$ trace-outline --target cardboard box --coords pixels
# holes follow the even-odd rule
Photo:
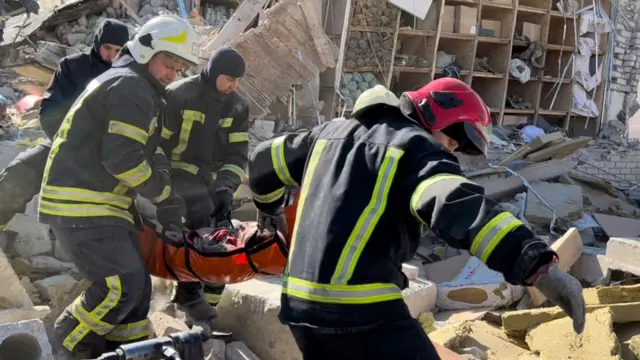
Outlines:
[[[525,22],[517,23],[517,27],[516,31],[521,35],[528,37],[532,41],[539,41],[541,37],[541,33],[542,29],[541,25]]]
[[[455,15],[455,6],[445,6],[444,12],[443,14],[441,32],[449,33],[453,33],[454,31]]]
[[[477,34],[477,21],[478,9],[476,8],[459,5],[455,7],[455,18],[454,29],[456,33],[465,34]]]
[[[481,29],[490,31],[493,35],[485,35],[483,36],[500,38],[502,33],[502,23],[501,21],[493,20],[482,19],[481,22]]]

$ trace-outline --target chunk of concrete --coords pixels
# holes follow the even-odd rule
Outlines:
[[[49,232],[49,226],[38,222],[36,217],[22,214],[16,214],[13,218],[7,225],[7,229],[18,233],[13,244],[13,251],[22,258],[28,258],[33,256],[52,252],[52,244],[48,234]]]
[[[62,274],[39,280],[33,283],[43,299],[50,300],[54,299],[55,297],[71,291],[77,283],[77,282],[74,278],[67,274]]]
[[[226,360],[260,360],[260,358],[251,351],[244,342],[240,341],[229,342],[226,346],[225,353]]]
[[[538,182],[531,184],[532,188],[555,210],[556,218],[579,218],[583,208],[583,203],[582,190],[580,186],[557,183]],[[525,218],[532,223],[541,224],[550,224],[553,218],[553,212],[545,206],[541,200],[530,190],[528,189],[525,210]]]
[[[613,328],[613,320],[611,310],[604,308],[587,314],[584,332],[580,335],[575,334],[571,319],[567,318],[555,320],[548,323],[542,324],[528,332],[526,341],[532,351],[540,353],[545,360],[564,360],[568,359],[585,360],[597,359],[602,360],[620,360],[619,353],[619,344]]]
[[[0,325],[0,359],[41,360],[54,360],[51,346],[49,342],[43,322],[39,320],[27,320],[9,324]]]
[[[226,352],[226,344],[224,340],[218,339],[210,339],[203,344],[205,359],[203,360],[226,360],[225,350]]]
[[[504,331],[517,331],[530,329],[538,325],[568,316],[563,310],[556,306],[547,308],[513,311],[509,311],[502,314],[502,323]],[[588,313],[604,308],[608,308],[612,313],[614,323],[627,323],[640,321],[640,302],[634,302],[632,303],[625,303],[605,305],[588,305],[586,309]]]
[[[604,284],[608,281],[611,275],[611,270],[608,268],[604,249],[589,247],[584,247],[581,255],[575,263],[571,266],[570,273],[579,280],[590,284],[593,286]]]
[[[638,347],[640,338],[640,323],[628,323],[626,324],[614,324],[615,331],[621,346],[621,352],[620,352],[622,359],[636,360],[640,358],[640,348]]]
[[[245,282],[227,286],[217,307],[218,311],[218,317],[215,321],[216,327],[233,332],[235,336],[243,340],[252,351],[264,360],[299,360],[301,356],[297,346],[288,328],[280,323],[278,316],[280,308],[281,286],[282,278],[273,276],[262,276]],[[417,317],[420,313],[432,310],[435,305],[437,290],[435,284],[429,281],[419,279],[410,282],[409,288],[402,292],[412,316]]]
[[[419,274],[419,268],[416,266],[409,264],[403,263],[402,266],[402,270],[405,275],[410,280],[414,280],[418,278]]]
[[[26,290],[22,285],[19,278],[18,278],[4,252],[0,251],[0,298],[6,299],[14,308],[27,308],[25,309],[33,308],[33,303]]]
[[[582,290],[586,305],[602,305],[624,303],[640,302],[640,284],[624,286],[601,286],[594,288],[589,288]]]
[[[614,270],[619,270],[631,273],[635,275],[640,275],[640,262],[637,260],[640,259],[640,238],[623,238],[613,237],[607,242],[606,251],[607,268]]]
[[[149,316],[149,318],[154,334],[158,337],[164,337],[174,333],[185,331],[189,330],[188,326],[183,322],[164,313],[159,312],[155,312]]]
[[[65,272],[78,271],[75,265],[71,263],[66,263],[59,260],[53,257],[44,255],[38,255],[30,258],[29,261],[30,265],[36,270],[49,274],[55,274]]]
[[[36,319],[42,319],[51,313],[51,309],[47,306],[37,306],[27,309],[12,309],[0,310],[0,324],[8,324],[17,322],[22,321]]]

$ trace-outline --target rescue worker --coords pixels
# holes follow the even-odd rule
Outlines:
[[[187,210],[185,225],[191,229],[210,227],[213,219],[216,224],[229,220],[233,202],[233,195],[241,183],[248,156],[248,105],[236,91],[240,79],[245,74],[245,63],[243,57],[235,50],[229,47],[221,47],[212,54],[207,65],[200,74],[178,81],[167,87],[167,99],[168,118],[167,125],[163,132],[161,145],[166,155],[171,159],[172,183],[185,202]],[[215,308],[224,289],[224,284],[204,284],[204,295],[201,283],[180,282],[177,287],[172,301],[188,315],[190,321],[208,323],[215,315]]]
[[[32,13],[38,15],[40,7],[36,0],[22,0],[19,2],[29,16]],[[5,24],[8,19],[5,15],[5,9],[4,11],[5,4],[5,0],[0,0],[0,43],[4,42],[4,30]],[[14,2],[16,1],[11,1]]]
[[[68,112],[54,139],[45,169],[39,205],[40,220],[50,225],[61,246],[81,272],[93,284],[72,303],[56,321],[54,331],[64,348],[78,358],[91,358],[122,343],[146,338],[151,294],[151,279],[140,255],[138,233],[142,228],[132,200],[138,194],[157,203],[157,217],[161,224],[181,225],[183,211],[177,192],[171,190],[169,163],[157,146],[161,133],[164,108],[164,87],[173,82],[184,67],[197,63],[197,56],[192,53],[196,46],[196,33],[187,21],[176,16],[164,15],[152,19],[141,27],[133,39],[125,44],[112,68],[90,82]]]
[[[556,268],[557,254],[519,220],[483,196],[485,189],[464,177],[453,151],[487,156],[491,121],[488,109],[478,94],[457,78],[442,78],[431,82],[417,91],[403,93],[400,99],[380,85],[364,92],[357,100],[353,110],[353,119],[329,122],[301,134],[290,134],[259,144],[249,159],[250,185],[259,214],[259,224],[264,228],[284,228],[281,204],[285,187],[302,187],[282,289],[280,320],[289,326],[305,359],[439,359],[434,347],[416,320],[412,318],[400,291],[408,286],[408,280],[401,270],[401,264],[413,258],[417,250],[423,224],[453,247],[468,250],[490,268],[503,274],[508,283],[534,286],[572,317],[575,332],[581,333],[584,327],[585,305],[580,284],[576,279]]]
[[[118,53],[120,49],[129,39],[129,32],[127,26],[122,22],[112,19],[105,19],[96,32],[93,46],[90,52],[71,55],[62,59],[53,77],[40,106],[40,123],[47,136],[52,140],[65,115],[75,100],[91,80],[111,68],[111,63]],[[0,173],[0,198],[4,199],[0,204],[0,232],[6,225],[16,214],[24,211],[26,205],[40,190],[44,169],[51,146],[50,140],[42,144],[36,145],[22,152],[5,168]]]

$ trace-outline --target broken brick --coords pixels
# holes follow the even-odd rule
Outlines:
[[[583,294],[587,305],[601,305],[623,303],[640,302],[640,284],[636,285],[624,286],[601,286],[594,288],[583,289]]]

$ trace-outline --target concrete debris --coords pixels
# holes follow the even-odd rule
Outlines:
[[[183,322],[166,314],[159,312],[153,312],[149,317],[153,331],[156,337],[164,337],[177,332],[185,331],[189,330],[188,326]]]
[[[48,339],[44,323],[39,320],[36,319],[0,325],[0,359],[40,360],[54,360],[52,349]]]
[[[73,289],[77,282],[74,278],[67,274],[58,275],[34,282],[34,285],[39,292],[42,298],[47,300],[51,300],[60,295],[68,292]]]
[[[609,281],[611,275],[611,271],[607,265],[605,250],[597,248],[584,246],[582,253],[578,259],[573,265],[570,270],[570,274],[577,278],[579,280],[593,286],[601,285]]]
[[[529,189],[526,200],[525,217],[528,221],[538,224],[550,224],[553,218],[555,211],[555,216],[560,218],[575,219],[581,217],[583,206],[582,188],[575,185],[568,185],[557,183],[538,182],[530,184],[534,191],[543,198],[545,202],[553,208],[553,212]]]
[[[247,346],[244,342],[240,341],[229,342],[226,346],[225,355],[227,360],[260,360],[260,358],[253,353]]]
[[[620,270],[640,276],[640,264],[637,259],[640,259],[640,238],[610,238],[606,247],[606,257],[608,268],[616,270]]]

